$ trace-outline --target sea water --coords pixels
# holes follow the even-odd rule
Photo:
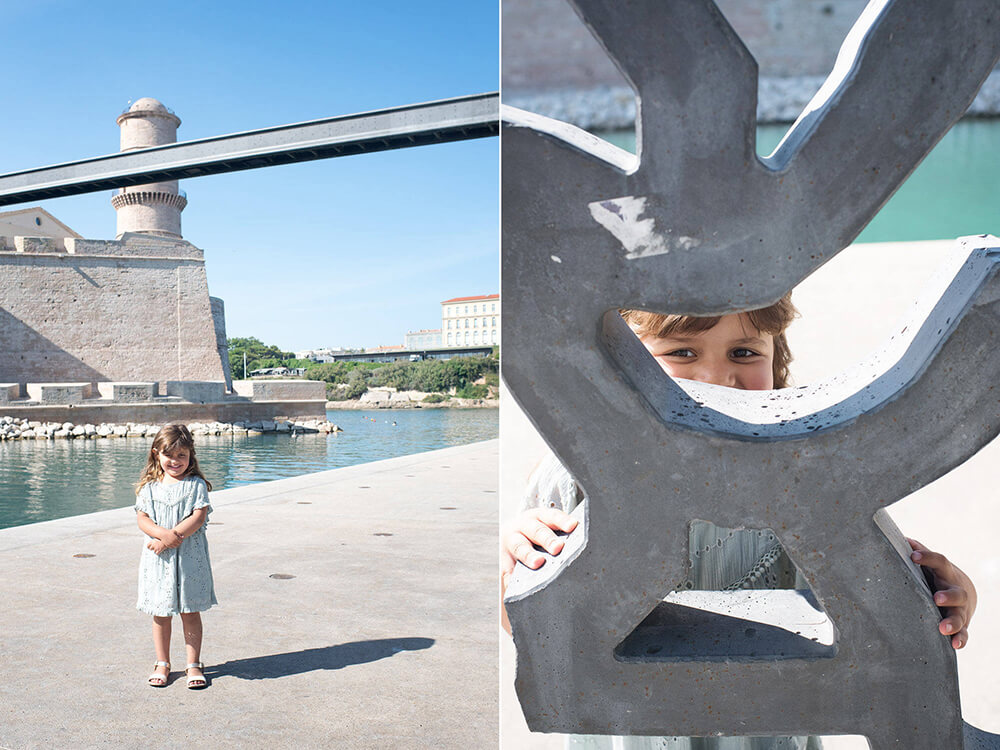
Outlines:
[[[218,490],[496,438],[498,434],[498,409],[409,409],[405,410],[329,411],[326,418],[343,428],[343,433],[291,436],[287,433],[268,433],[252,437],[244,435],[196,436],[196,452],[202,471]],[[5,441],[0,444],[0,528],[9,527],[131,505],[134,501],[134,487],[148,455],[152,438]]]

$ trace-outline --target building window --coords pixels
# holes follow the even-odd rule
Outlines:
[[[491,312],[495,312],[496,310],[496,305],[494,302],[491,306]]]
[[[487,327],[488,323],[487,318],[484,317],[482,322],[482,326],[485,327]]]
[[[473,313],[474,315],[477,311],[477,305],[473,305]]]
[[[448,333],[448,339],[447,339],[449,347],[451,345],[452,345],[453,340],[452,336],[454,335],[452,333]]]
[[[468,306],[469,305],[465,305],[465,312],[467,315],[469,311]]]
[[[473,343],[478,343],[478,331],[475,331],[473,334]]]
[[[465,341],[464,341],[467,345],[469,342],[469,331],[465,331],[464,337]]]
[[[492,324],[495,328],[496,324],[496,319],[494,316],[492,319]]]
[[[465,328],[469,328],[469,320],[465,318],[464,323],[465,324],[464,326]],[[468,335],[467,333],[466,335]]]
[[[495,344],[497,341],[497,331],[494,327],[491,332],[491,343]]]

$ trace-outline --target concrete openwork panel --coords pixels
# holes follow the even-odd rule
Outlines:
[[[1000,7],[994,2],[871,2],[851,32],[830,79],[772,157],[760,160],[754,150],[755,64],[711,1],[623,2],[579,0],[579,13],[638,91],[638,153],[635,157],[562,123],[506,109],[503,148],[503,293],[507,298],[504,378],[516,399],[589,497],[564,552],[534,573],[520,566],[508,590],[507,606],[518,654],[517,690],[531,729],[595,734],[692,735],[864,734],[875,748],[1000,747],[998,739],[962,726],[953,651],[935,628],[939,615],[884,508],[973,456],[1000,431],[1000,403],[992,391],[1000,357],[989,341],[1000,334],[1000,241],[992,237],[965,238],[900,332],[872,360],[829,381],[789,391],[739,392],[668,379],[617,314],[619,306],[689,314],[723,313],[768,305],[849,244],[966,107],[1000,54]],[[701,519],[732,528],[772,528],[812,589],[800,595],[777,592],[735,599],[726,594],[672,592],[686,576],[689,525]],[[777,623],[762,625],[753,617],[761,609],[777,614]]]

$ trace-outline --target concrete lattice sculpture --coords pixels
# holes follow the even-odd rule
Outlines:
[[[1000,355],[989,340],[1000,333],[999,241],[989,236],[961,240],[949,271],[878,357],[831,381],[790,391],[732,394],[724,389],[675,382],[664,375],[614,311],[621,306],[688,314],[719,314],[769,305],[848,244],[966,108],[1000,54],[1000,6],[992,0],[871,2],[848,37],[832,76],[771,158],[759,159],[754,150],[755,63],[710,0],[638,1],[576,0],[576,9],[639,93],[637,157],[569,126],[508,108],[503,135],[503,286],[506,299],[504,377],[514,396],[590,498],[563,553],[535,572],[519,567],[506,600],[518,654],[517,688],[530,727],[542,731],[653,735],[864,734],[875,748],[1000,748],[996,738],[962,725],[954,655],[934,625],[940,617],[884,508],[965,461],[1000,431],[1000,402],[993,391]],[[779,592],[743,596],[671,591],[686,576],[688,525],[697,518],[736,528],[772,528],[811,586],[816,599]],[[764,604],[784,625],[819,608],[829,617],[828,638],[797,636],[778,627],[747,627],[748,610]]]

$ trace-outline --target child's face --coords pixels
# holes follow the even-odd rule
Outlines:
[[[188,450],[183,448],[178,448],[173,453],[159,452],[157,454],[160,466],[166,475],[174,479],[179,479],[183,478],[188,468],[190,458],[190,454]]]
[[[722,317],[716,325],[705,331],[688,334],[678,334],[663,338],[645,336],[640,339],[664,370],[671,376],[745,390],[767,390],[773,388],[773,366],[774,344],[772,335],[758,331],[744,314],[730,314]]]

